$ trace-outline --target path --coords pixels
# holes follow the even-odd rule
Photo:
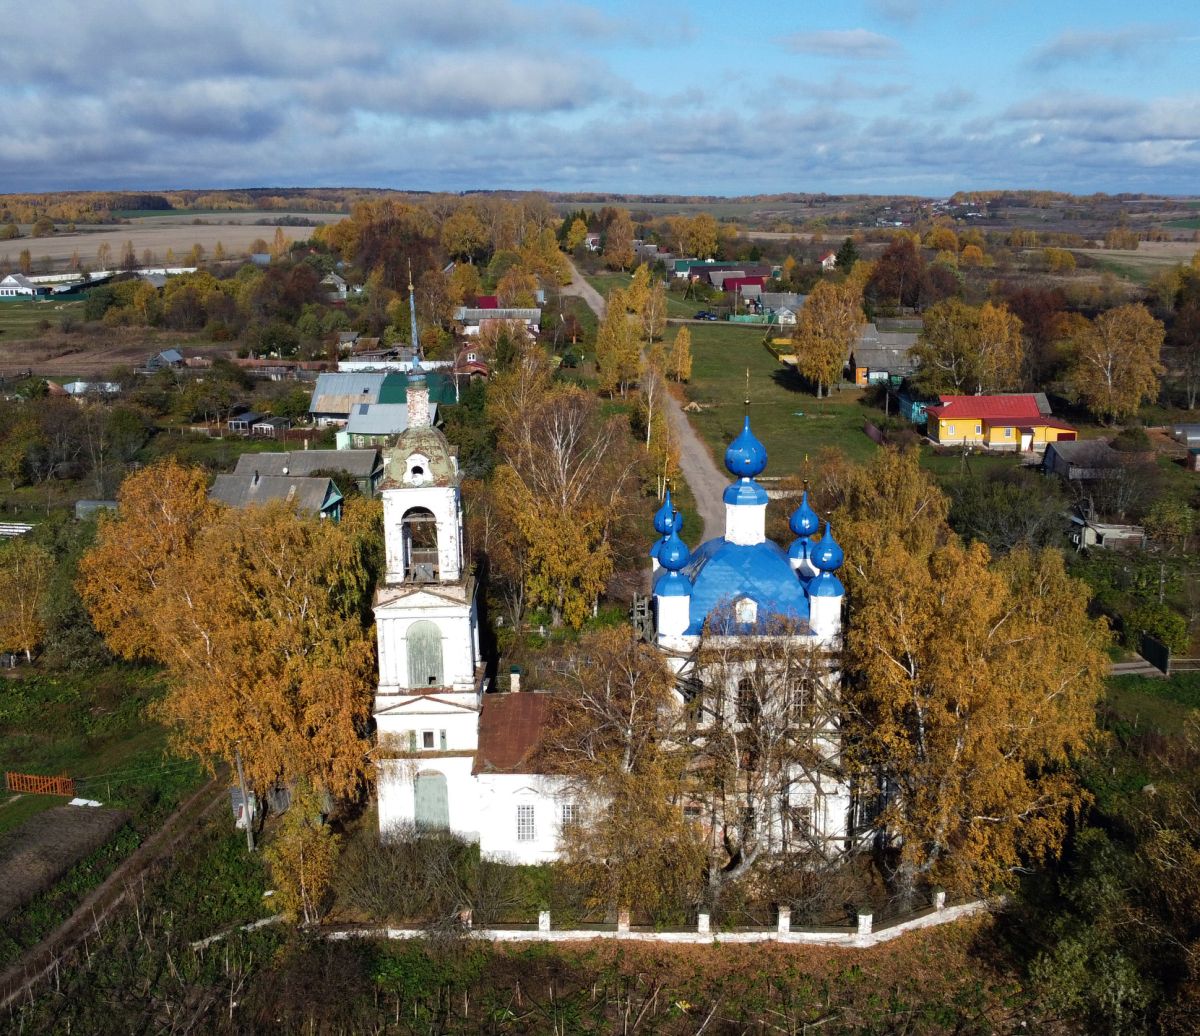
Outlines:
[[[730,480],[717,466],[709,450],[697,435],[676,399],[668,392],[667,397],[668,421],[679,445],[681,472],[691,491],[703,526],[702,542],[723,536],[725,528],[725,516],[722,495]],[[571,283],[562,289],[563,294],[582,298],[599,318],[603,320],[606,310],[605,300],[580,274],[576,267],[569,260],[572,276]]]
[[[116,868],[109,877],[85,897],[70,917],[38,944],[27,951],[0,975],[0,1010],[26,994],[27,989],[55,972],[61,962],[91,934],[98,932],[100,924],[133,890],[135,880],[159,860],[168,856],[210,810],[228,800],[227,779],[222,775],[210,780],[180,805],[164,824]]]

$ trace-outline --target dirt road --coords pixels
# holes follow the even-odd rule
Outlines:
[[[708,449],[698,437],[676,399],[668,394],[668,419],[673,433],[679,443],[681,472],[692,492],[703,527],[702,542],[723,536],[725,525],[724,508],[721,497],[730,479],[720,471]],[[599,318],[603,320],[606,310],[605,300],[580,274],[572,263],[572,280],[569,286],[563,288],[563,293],[582,298]]]

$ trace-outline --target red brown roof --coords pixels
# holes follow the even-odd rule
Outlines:
[[[539,743],[547,713],[548,695],[536,692],[488,693],[483,698],[482,712],[479,724],[479,738],[473,773],[525,773],[538,772],[531,767],[531,760]]]
[[[1036,396],[1032,394],[1015,395],[1002,395],[941,396],[941,405],[927,407],[927,413],[939,418],[954,419],[988,419],[994,422],[1005,421],[1013,423],[1023,422],[1044,423]]]

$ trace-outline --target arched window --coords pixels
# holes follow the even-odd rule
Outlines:
[[[448,793],[446,777],[441,773],[431,771],[419,773],[416,778],[415,787],[414,819],[417,828],[447,830],[449,826]]]
[[[754,723],[758,719],[760,706],[758,693],[754,680],[750,677],[742,677],[737,683],[736,718],[739,723]]]
[[[431,511],[422,507],[414,507],[405,512],[402,518],[402,541],[406,576],[416,581],[431,582],[439,579],[439,557],[437,519]]]
[[[441,631],[436,624],[428,620],[420,620],[412,624],[408,629],[406,639],[407,646],[409,689],[444,686],[444,680]]]

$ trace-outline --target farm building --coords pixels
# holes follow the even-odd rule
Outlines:
[[[7,301],[24,300],[46,296],[50,294],[51,289],[46,286],[37,284],[21,273],[12,273],[0,280],[0,300]]]

